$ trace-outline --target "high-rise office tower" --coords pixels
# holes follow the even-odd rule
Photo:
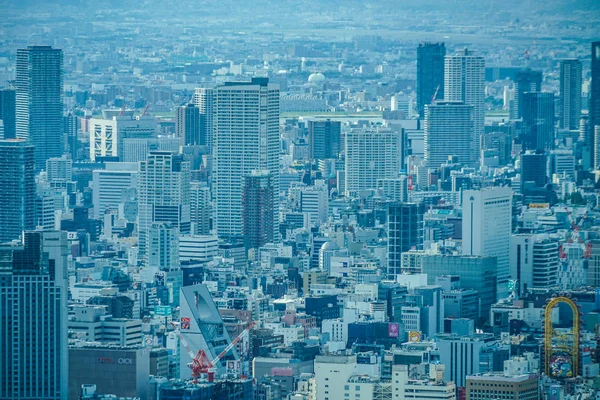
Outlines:
[[[200,116],[200,137],[204,139],[204,144],[208,146],[211,151],[212,151],[214,143],[214,128],[215,106],[215,102],[214,89],[208,88],[196,88],[194,95],[194,105],[198,108]]]
[[[193,104],[188,104],[183,106],[177,107],[176,126],[176,135],[181,141],[183,145],[206,145],[206,140],[205,136],[201,136],[201,118],[206,117],[200,114],[199,109]]]
[[[243,208],[243,230],[245,245],[247,249],[258,249],[266,244],[274,242],[273,212],[272,208],[274,203],[274,194],[271,176],[269,170],[256,170],[245,176],[242,198]]]
[[[547,155],[543,152],[528,151],[520,155],[521,177],[521,182],[522,188],[526,186],[526,184],[533,182],[534,187],[544,187],[548,181],[547,164]]]
[[[514,100],[513,100],[509,110],[509,119],[514,120],[519,119],[523,117],[523,109],[522,107],[524,94],[530,92],[541,92],[542,76],[542,72],[529,69],[524,69],[517,72],[515,77],[514,88]]]
[[[400,132],[381,129],[357,129],[349,132],[345,135],[345,190],[348,195],[355,196],[361,191],[369,189],[376,189],[378,180],[388,178],[398,178],[401,167],[401,144],[402,136]]]
[[[24,234],[23,246],[0,246],[0,316],[0,399],[25,399],[64,400],[68,399],[67,318],[68,287],[67,270],[67,233],[55,231],[47,232],[35,232],[29,231]]]
[[[26,49],[17,49],[16,90],[16,134],[18,138],[25,139],[31,142],[35,147],[35,165],[37,172],[45,167],[46,160],[51,157],[60,157],[63,153],[62,125],[63,109],[63,51],[49,46],[28,46]]]
[[[92,171],[92,183],[93,191],[92,195],[93,205],[93,218],[100,219],[105,212],[109,211],[116,214],[123,203],[124,215],[128,215],[125,205],[129,196],[128,193],[134,194],[137,187],[137,179],[139,171],[139,167],[137,163],[112,162],[107,162],[104,169],[100,169]]]
[[[67,115],[63,116],[63,134],[66,139],[67,143],[66,142],[67,148],[72,160],[77,160],[78,158],[79,143],[78,138],[78,128],[79,118],[72,113],[68,113]]]
[[[5,139],[12,139],[16,138],[16,93],[14,89],[0,89],[0,120],[2,120],[4,130],[3,137]]]
[[[444,43],[420,43],[417,49],[417,81],[416,85],[417,91],[417,103],[418,113],[422,119],[424,115],[425,105],[430,104],[434,95],[436,95],[436,99],[444,99],[444,59],[446,55],[446,48]]]
[[[573,130],[578,130],[580,125],[581,109],[582,72],[582,65],[580,61],[575,59],[560,60],[560,127],[564,129]]]
[[[474,147],[475,142],[473,112],[473,107],[458,101],[443,101],[425,106],[424,143],[424,155],[425,161],[429,167],[436,168],[447,162],[449,156],[458,156],[458,162],[462,164],[471,165],[477,162],[477,151]]]
[[[168,152],[155,151],[149,154],[147,160],[140,162],[140,171],[138,177],[138,215],[139,251],[142,257],[146,257],[148,232],[153,222],[169,222],[183,234],[190,234],[190,162],[184,161],[183,156]]]
[[[515,290],[518,295],[524,295],[529,288],[549,288],[556,287],[558,283],[558,274],[560,261],[559,256],[559,244],[557,238],[551,238],[545,235],[529,234],[519,234],[511,236],[510,245],[510,256],[511,280],[516,281]]]
[[[538,150],[542,151],[551,150],[554,146],[555,129],[554,120],[555,111],[554,106],[554,93],[549,93],[532,92],[530,93],[524,93],[522,98],[523,120],[521,135],[523,150]]]
[[[212,211],[210,199],[210,189],[205,183],[192,181],[190,191],[190,200],[191,204],[190,208],[191,218],[191,233],[195,235],[210,235],[210,222]]]
[[[388,240],[388,266],[387,271],[388,279],[395,280],[396,276],[401,273],[401,254],[414,248],[418,250],[423,248],[424,228],[423,220],[425,211],[423,203],[391,203],[388,208],[387,226]]]
[[[0,140],[0,189],[0,236],[0,243],[18,239],[24,230],[30,230],[35,228],[35,208],[36,188],[35,179],[34,146],[23,140],[8,139],[10,140]]]
[[[158,124],[156,118],[152,116],[139,116],[135,118],[128,116],[111,116],[105,112],[104,118],[92,118],[89,120],[90,140],[90,160],[95,161],[97,157],[119,157],[119,161],[134,162],[126,158],[125,145],[126,141],[132,139],[152,139],[156,136]]]
[[[179,236],[177,228],[173,227],[169,222],[153,222],[149,228],[148,239],[148,267],[153,267],[159,270],[164,270],[179,269]]]
[[[475,139],[474,146],[477,152],[479,151],[481,138],[484,132],[485,106],[485,61],[484,57],[474,55],[472,51],[467,49],[454,55],[445,57],[444,86],[444,99],[452,101],[462,101],[466,105],[473,106],[474,135]]]
[[[497,257],[497,295],[499,299],[505,297],[508,293],[508,282],[510,278],[509,262],[510,246],[510,238],[512,231],[512,189],[508,187],[497,187],[481,190],[465,190],[462,195],[463,217],[462,222],[463,244],[463,255],[492,256]]]
[[[591,44],[591,78],[589,109],[589,131],[592,137],[596,125],[600,125],[600,41],[596,41]],[[596,147],[593,143],[588,143],[592,148],[591,160],[594,160]]]
[[[594,132],[593,139],[594,137],[593,155],[594,155],[593,159],[593,163],[592,165],[594,170],[600,170],[600,125],[595,125],[594,128]]]
[[[308,125],[309,156],[311,160],[337,159],[341,150],[341,122],[328,120],[325,121],[309,120]]]
[[[213,186],[217,220],[216,227],[218,236],[222,238],[234,237],[243,234],[242,195],[245,176],[257,169],[270,171],[273,188],[273,224],[269,222],[275,231],[277,225],[279,206],[279,155],[280,149],[279,126],[279,86],[268,82],[268,78],[253,78],[251,82],[230,82],[214,89],[214,134],[213,147],[214,165]]]

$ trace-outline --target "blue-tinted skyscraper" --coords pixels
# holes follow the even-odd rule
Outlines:
[[[8,242],[19,238],[24,230],[30,230],[35,228],[34,209],[36,194],[34,159],[34,147],[23,140],[9,139],[11,140],[0,140],[0,189],[0,236],[0,243]]]
[[[63,152],[62,125],[63,111],[63,51],[49,46],[29,46],[17,51],[16,92],[16,134],[18,138],[30,141],[35,147],[35,166],[37,171],[44,169],[46,160],[53,157],[60,157]]]
[[[419,114],[423,119],[425,105],[430,104],[434,95],[436,95],[436,99],[444,99],[444,59],[446,55],[445,43],[420,43],[417,49],[417,106]]]
[[[0,120],[2,120],[4,132],[3,138],[6,139],[16,138],[16,112],[15,108],[16,100],[16,94],[15,90],[11,89],[2,89],[0,92]]]
[[[67,306],[68,287],[67,278],[67,233],[55,231],[43,232],[29,232],[25,233],[22,246],[5,246],[0,248],[0,399],[21,399],[64,400],[68,399]]]

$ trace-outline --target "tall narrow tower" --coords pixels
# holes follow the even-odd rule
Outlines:
[[[595,153],[600,145],[593,139],[595,134],[595,126],[600,124],[600,40],[591,44],[591,76],[592,76],[590,92],[589,115],[589,123],[590,141],[594,140],[594,143],[589,143],[592,150],[591,159],[594,160],[596,156]]]
[[[47,159],[53,157],[60,157],[63,153],[62,127],[63,107],[63,51],[49,46],[28,46],[27,48],[17,50],[16,91],[16,134],[18,138],[30,141],[35,147],[35,166],[37,171],[43,170]]]
[[[188,104],[183,106],[177,107],[176,130],[176,135],[180,138],[182,145],[205,145],[206,143],[205,136],[201,136],[201,115],[198,108],[193,104]]]
[[[274,195],[270,173],[266,170],[256,170],[245,176],[243,192],[243,229],[245,245],[247,249],[258,249],[266,244],[274,241],[273,213]]]
[[[215,109],[213,153],[214,159],[214,197],[217,215],[216,226],[218,236],[225,239],[243,234],[242,203],[242,194],[245,176],[256,170],[266,170],[270,172],[273,189],[273,230],[277,226],[279,187],[279,158],[280,148],[279,125],[279,85],[268,83],[268,78],[253,78],[251,82],[231,82],[214,89],[214,105]]]
[[[463,240],[463,255],[469,255],[497,257],[497,293],[498,299],[508,296],[508,282],[510,278],[509,260],[510,250],[510,238],[512,231],[512,189],[508,187],[496,187],[482,190],[467,190],[462,193],[463,216],[462,224]]]
[[[582,78],[582,65],[580,61],[576,59],[568,59],[560,61],[560,127],[564,129],[573,130],[579,129],[581,113],[581,100]]]
[[[436,99],[444,99],[444,59],[446,55],[446,48],[444,43],[420,43],[417,49],[417,106],[420,117],[424,118],[424,106],[430,104],[434,95],[436,95]]]
[[[145,161],[140,162],[140,170],[138,178],[138,213],[139,253],[147,260],[148,240],[149,230],[153,222],[168,222],[182,234],[190,234],[190,163],[184,160],[182,155],[164,151],[151,151]]]
[[[196,88],[194,95],[194,105],[198,108],[200,116],[200,137],[203,138],[202,143],[208,146],[211,151],[213,150],[214,134],[214,113],[215,111],[214,106],[215,104],[214,89],[210,88]]]
[[[0,237],[0,243],[11,241],[19,238],[24,230],[31,230],[35,228],[35,204],[36,192],[34,158],[34,146],[22,140],[10,139],[8,140],[0,140],[0,189]]]
[[[480,144],[481,138],[484,132],[485,106],[485,61],[484,57],[474,55],[472,51],[467,49],[454,55],[445,57],[444,92],[444,96],[445,100],[456,101],[462,101],[466,105],[473,106],[473,115],[475,140],[473,144],[475,153],[479,154]]]

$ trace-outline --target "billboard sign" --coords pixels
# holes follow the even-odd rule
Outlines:
[[[181,324],[180,329],[183,330],[189,330],[190,328],[190,318],[186,317],[182,317],[181,320]]]
[[[158,305],[154,307],[154,312],[156,316],[171,316],[172,314],[172,307],[170,306],[164,306]]]
[[[392,323],[388,324],[388,336],[391,338],[398,338],[399,334],[399,324],[397,323]]]

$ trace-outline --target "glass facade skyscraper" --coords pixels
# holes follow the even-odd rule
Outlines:
[[[444,99],[444,59],[446,55],[446,48],[444,43],[420,43],[417,49],[417,106],[419,114],[423,119],[425,105],[430,104],[434,95],[436,95],[436,99]]]
[[[62,127],[63,109],[63,51],[49,46],[30,46],[17,50],[16,88],[16,136],[21,139],[26,139],[35,146],[35,163],[36,171],[44,170],[46,159],[54,157],[60,157],[63,153]]]
[[[16,399],[65,400],[68,398],[67,313],[68,284],[67,277],[67,233],[54,231],[40,232],[25,232],[22,246],[0,246],[0,399]]]
[[[7,140],[0,140],[0,186],[3,190],[0,190],[0,244],[19,238],[24,230],[30,230],[35,228],[35,204],[36,192],[34,158],[34,146],[23,140],[11,139]]]

